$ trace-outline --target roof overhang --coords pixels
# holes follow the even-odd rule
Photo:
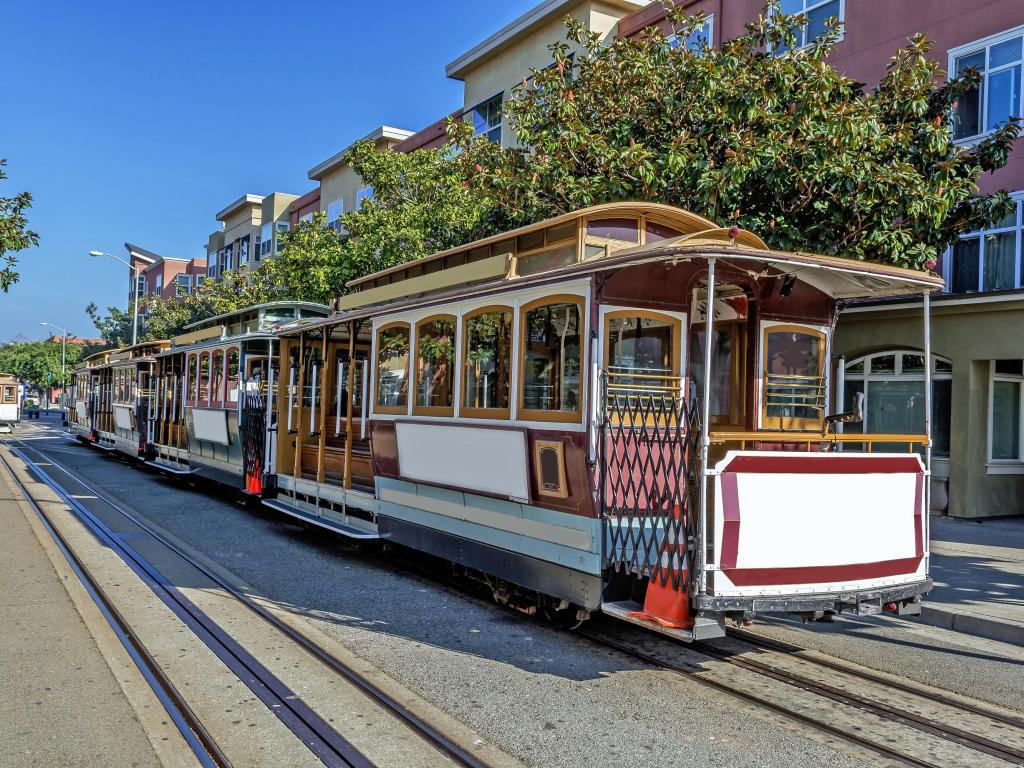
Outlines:
[[[257,205],[262,204],[263,196],[259,195],[246,193],[241,196],[216,214],[216,219],[222,221],[245,206],[250,205]]]
[[[381,126],[360,140],[347,146],[337,153],[312,168],[308,172],[308,178],[312,180],[320,180],[324,175],[345,162],[347,156],[352,147],[359,141],[371,141],[375,142],[385,140],[402,141],[412,136],[414,132],[387,126]]]
[[[581,4],[584,0],[545,0],[498,31],[446,66],[446,77],[462,80],[469,71],[491,57],[510,47],[539,27],[558,17],[566,15],[575,7]],[[605,5],[618,6],[628,12],[634,11],[648,4],[649,0],[602,0]]]

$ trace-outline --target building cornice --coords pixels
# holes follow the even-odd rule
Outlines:
[[[340,151],[312,168],[308,172],[308,179],[317,181],[321,179],[324,175],[345,162],[346,155],[357,142],[350,144]],[[391,140],[400,142],[412,136],[414,132],[387,126],[381,126],[358,141],[372,141]]]
[[[264,196],[246,193],[234,201],[215,215],[217,220],[222,221],[246,205],[257,205],[261,204]]]
[[[581,0],[545,0],[507,25],[446,66],[446,76],[461,81],[469,71],[491,57],[511,46],[537,28],[559,15],[564,15],[572,8],[581,4]],[[603,0],[607,5],[617,6],[629,11],[634,11],[648,4],[649,0]]]

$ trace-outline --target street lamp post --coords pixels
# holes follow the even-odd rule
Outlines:
[[[90,257],[100,257],[104,256],[109,257],[129,267],[132,271],[134,277],[132,294],[133,298],[133,318],[132,341],[132,347],[137,343],[138,309],[138,293],[139,287],[138,282],[139,271],[138,267],[115,255],[99,251],[94,250],[89,252]]]
[[[47,326],[61,331],[62,334],[61,339],[61,407],[62,411],[66,404],[66,345],[67,331],[66,329],[47,322],[41,322],[41,326]]]

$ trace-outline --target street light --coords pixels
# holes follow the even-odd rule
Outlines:
[[[137,343],[138,312],[138,281],[139,271],[138,267],[115,255],[95,250],[89,252],[90,257],[109,257],[129,267],[134,274],[133,288],[132,292],[133,298],[133,316],[132,347]]]
[[[66,361],[66,345],[67,331],[66,329],[47,322],[41,322],[41,326],[47,326],[61,331],[62,335],[61,338],[62,342],[61,347],[61,407],[62,413],[66,403],[66,383],[65,385],[66,375],[65,369]]]

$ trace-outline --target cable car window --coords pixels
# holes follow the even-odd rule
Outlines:
[[[210,396],[211,402],[222,402],[224,398],[223,386],[224,382],[224,354],[222,350],[216,350],[213,355],[212,372],[212,377],[213,385]]]
[[[239,395],[239,373],[240,367],[239,356],[239,352],[237,348],[233,348],[229,350],[227,358],[227,400],[231,402],[237,402]]]
[[[480,310],[466,318],[464,322],[464,365],[465,373],[462,415],[497,418],[508,418],[510,404],[510,379],[512,348],[513,316],[511,308],[498,307]]]
[[[453,409],[456,323],[454,316],[441,316],[426,319],[417,325],[417,346],[414,412],[438,415],[452,415]]]
[[[199,385],[198,400],[207,402],[210,390],[210,356],[208,352],[205,352],[200,355],[199,366]]]
[[[825,409],[824,334],[799,326],[776,326],[766,329],[764,343],[764,371],[763,402],[764,428],[793,429],[820,429]]]
[[[636,245],[638,241],[638,223],[636,219],[628,218],[610,218],[608,219],[597,219],[589,221],[587,225],[587,236],[609,240],[613,240]]]
[[[408,371],[410,342],[409,338],[410,334],[409,326],[404,324],[383,327],[378,331],[377,350],[376,406],[379,412],[406,413],[408,400]]]
[[[582,301],[574,297],[554,297],[524,307],[522,311],[522,367],[521,404],[523,418],[558,421],[578,421],[581,411],[581,381],[582,359],[581,336]]]
[[[199,378],[197,374],[197,359],[195,355],[189,355],[188,364],[189,396],[189,400],[195,402],[198,398]]]
[[[745,326],[741,321],[717,325],[713,328],[713,341],[711,353],[710,414],[712,425],[745,426],[744,398],[745,394],[743,368],[745,360],[743,330]],[[704,384],[705,330],[698,325],[690,333],[689,371],[698,392],[702,393]]]
[[[646,243],[651,243],[673,238],[680,236],[682,232],[654,221],[648,220],[645,223],[645,239]]]
[[[679,391],[678,360],[676,339],[679,322],[670,317],[637,311],[609,313],[606,317],[606,332],[607,346],[606,355],[609,396],[624,398],[641,397],[655,404],[665,404],[668,408]]]

